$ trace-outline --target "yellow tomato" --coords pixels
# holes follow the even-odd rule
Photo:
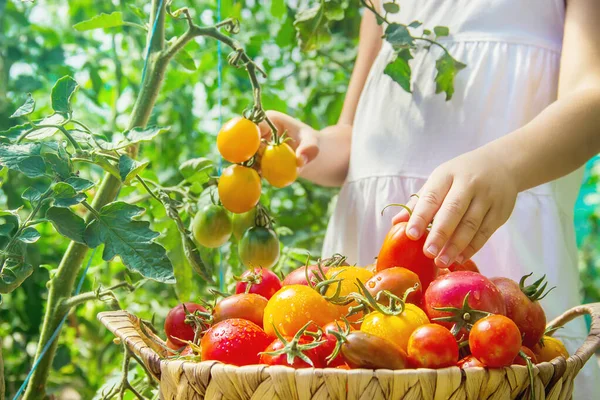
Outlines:
[[[274,326],[283,336],[294,336],[307,322],[311,321],[321,327],[335,320],[338,314],[336,307],[331,304],[326,300],[315,290],[305,285],[298,285],[297,284],[283,287],[270,298],[264,311],[264,317],[263,324],[265,332],[271,337],[275,336]]]
[[[569,357],[569,354],[563,343],[559,339],[549,336],[543,336],[542,340],[543,346],[538,343],[531,349],[535,355],[538,362],[548,362],[557,357],[562,356],[566,359]]]
[[[285,142],[280,144],[271,144],[267,146],[262,155],[261,162],[261,172],[263,177],[274,187],[281,188],[288,186],[296,180],[297,176],[297,160],[294,150]]]
[[[233,163],[241,163],[247,161],[258,151],[261,141],[260,131],[257,125],[245,118],[237,117],[225,123],[219,132],[217,138],[217,148],[224,159]]]
[[[326,279],[342,279],[340,291],[340,296],[346,296],[353,292],[359,292],[356,283],[357,278],[364,284],[373,277],[373,272],[361,267],[351,266],[342,266],[338,267],[329,268],[326,273]],[[348,312],[349,308],[357,305],[358,304],[354,301],[347,305],[339,305],[337,306],[340,316],[345,316]],[[332,297],[336,292],[337,288],[337,282],[328,286],[325,296]],[[350,322],[355,323],[361,316],[361,314],[357,314],[347,318]]]
[[[222,174],[219,179],[218,186],[219,197],[224,207],[231,212],[239,214],[247,212],[257,205],[261,194],[261,182],[258,173],[253,169],[239,165],[231,165],[223,170]]]
[[[397,347],[404,351],[407,351],[408,341],[413,331],[420,326],[430,323],[422,310],[411,304],[407,304],[405,309],[402,314],[396,316],[392,315],[386,315],[376,311],[372,312],[365,317],[360,328],[361,331],[375,335],[394,343]]]

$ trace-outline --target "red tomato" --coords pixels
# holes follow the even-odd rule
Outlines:
[[[545,312],[538,301],[532,301],[521,289],[518,283],[508,278],[500,277],[489,278],[496,285],[503,297],[506,305],[506,316],[513,320],[523,335],[523,344],[531,348],[539,342],[545,332],[546,320]]]
[[[214,324],[227,319],[238,318],[245,319],[250,321],[261,327],[263,323],[264,311],[268,301],[262,296],[252,293],[240,293],[224,298],[217,303],[213,310],[213,319]]]
[[[366,282],[365,286],[371,295],[375,297],[381,290],[386,290],[402,299],[406,291],[413,288],[417,285],[417,289],[409,294],[406,300],[409,303],[420,304],[422,299],[422,290],[419,278],[415,273],[405,268],[399,267],[392,267],[378,272],[370,279]],[[389,303],[388,297],[382,297],[379,302],[383,304]]]
[[[180,356],[191,356],[195,355],[195,353],[191,345],[189,343],[182,351],[180,354]]]
[[[455,262],[452,265],[448,267],[449,272],[462,271],[470,271],[480,273],[480,272],[477,266],[473,261],[469,259],[460,264]]]
[[[190,325],[185,323],[186,313],[184,309],[184,305],[188,312],[192,313],[195,311],[207,312],[207,310],[202,306],[198,304],[187,302],[188,303],[181,304],[171,309],[167,315],[164,325],[164,329],[168,339],[176,346],[178,345],[182,346],[186,345],[186,341],[192,341],[195,335],[194,328]]]
[[[472,309],[502,315],[506,315],[506,307],[501,293],[491,281],[482,275],[471,271],[458,271],[456,272],[451,272],[436,279],[425,292],[424,301],[424,308],[430,320],[451,329],[454,324],[453,322],[436,322],[433,318],[447,317],[453,314],[450,312],[436,310],[436,308],[445,307],[452,307],[461,308],[467,294],[469,294],[468,304]],[[465,339],[468,335],[467,329],[463,329],[461,332]]]
[[[201,343],[201,352],[203,361],[210,360],[214,360],[229,364],[240,366],[254,364],[258,364],[260,356],[259,353],[265,349],[271,341],[263,330],[255,324],[247,320],[241,319],[229,319],[218,323],[211,327],[202,338]]]
[[[174,343],[169,339],[167,338],[166,342],[166,346],[170,349],[174,350],[178,350],[183,346],[178,345]]]
[[[521,346],[521,352],[522,352],[527,356],[528,356],[533,364],[537,364],[538,362],[536,357],[533,351],[529,348],[525,346]],[[525,360],[521,355],[519,352],[515,358],[512,363],[514,365],[522,365],[526,366],[527,364]]]
[[[499,368],[511,365],[521,348],[521,335],[517,326],[512,320],[502,315],[491,315],[476,322],[471,329],[469,337],[469,347],[473,356],[480,360],[486,366],[493,368]]]
[[[465,369],[463,368],[476,367],[485,367],[483,363],[482,363],[476,358],[472,355],[468,355],[457,362],[459,363],[455,364],[460,368]]]
[[[328,358],[333,352],[337,344],[337,339],[334,335],[330,333],[332,331],[339,332],[343,331],[344,324],[335,321],[325,325],[322,329],[324,333],[321,340],[326,341],[322,345],[317,348],[320,352],[321,357],[324,365],[331,368],[340,366],[345,364],[345,362],[341,353],[341,352],[332,360],[328,362]]]
[[[414,368],[431,368],[435,369],[453,366],[457,363],[459,354],[459,349],[455,338],[448,329],[436,324],[427,324],[419,327],[412,333],[409,339],[407,349],[409,365]]]
[[[419,278],[425,291],[429,285],[435,278],[438,270],[433,259],[428,258],[424,253],[423,249],[427,235],[423,235],[419,240],[412,240],[407,237],[405,231],[407,223],[403,221],[393,226],[385,238],[377,259],[377,271],[381,271],[388,268],[397,267],[404,267],[416,273]]]
[[[287,275],[283,281],[283,286],[296,285],[303,285],[308,286],[308,282],[306,279],[306,272],[309,276],[314,285],[318,282],[315,275],[320,276],[320,273],[317,265],[311,265],[307,267],[302,266],[292,271]],[[322,270],[324,274],[328,271],[329,267],[321,266]]]
[[[326,366],[321,357],[321,352],[318,347],[304,350],[303,346],[314,342],[313,337],[302,336],[297,340],[292,337],[287,336],[284,343],[278,338],[273,341],[260,356],[260,363],[268,365],[279,365],[288,366],[296,369],[301,368],[308,368],[312,367],[319,368]],[[300,353],[309,359],[311,364],[302,359]],[[282,352],[276,355],[267,354],[270,352]]]
[[[262,296],[268,300],[283,286],[278,276],[272,271],[266,268],[255,268],[246,271],[241,275],[241,279],[236,286],[236,293],[245,293],[247,285],[250,285],[249,293],[254,293]]]

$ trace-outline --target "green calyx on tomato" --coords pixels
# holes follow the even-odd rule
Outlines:
[[[192,222],[191,229],[194,237],[199,244],[208,248],[216,248],[225,244],[229,239],[232,233],[232,222],[228,212],[221,206],[212,204],[206,206],[196,214]]]
[[[300,343],[302,338],[311,335],[307,335],[307,329],[313,322],[309,321],[294,335],[292,339],[288,341],[278,330],[273,324],[273,329],[275,334],[283,346],[281,349],[275,351],[265,352],[260,352],[262,360],[262,355],[275,356],[286,355],[287,360],[286,360],[289,365],[294,365],[294,358],[298,358],[305,362],[311,366],[315,367],[313,362],[305,353],[306,351],[317,348],[326,341],[322,341],[314,340],[308,343]]]
[[[548,282],[545,282],[546,275],[544,275],[539,279],[532,284],[525,287],[525,281],[534,274],[530,273],[522,277],[519,282],[519,286],[522,292],[532,301],[539,301],[546,297],[555,287],[555,286],[551,288],[546,291],[546,289]]]
[[[305,278],[309,286],[318,292],[329,302],[338,305],[347,305],[352,301],[340,295],[342,287],[342,279],[338,279],[337,277],[342,271],[336,271],[327,278],[327,270],[331,268],[336,268],[346,264],[346,257],[339,254],[334,254],[332,257],[324,259],[317,259],[315,270],[309,271],[308,267],[310,258],[307,258],[304,271],[305,273]],[[336,285],[336,291],[331,295],[326,295],[330,285]],[[312,278],[308,275],[312,273]]]
[[[351,307],[348,316],[350,316],[361,313],[365,314],[371,311],[375,311],[384,315],[393,316],[401,315],[404,312],[406,304],[406,299],[409,294],[417,290],[418,286],[407,289],[402,299],[387,290],[380,291],[375,297],[370,293],[362,282],[357,279],[356,284],[359,293],[352,293],[349,297],[358,303],[358,305]],[[388,298],[388,306],[381,304],[383,299]]]
[[[457,339],[461,329],[465,328],[469,332],[474,324],[478,321],[493,314],[488,312],[474,309],[468,303],[471,292],[468,292],[465,297],[462,305],[460,308],[456,307],[433,307],[434,310],[444,312],[449,312],[453,314],[451,316],[434,318],[431,321],[440,322],[445,322],[454,323],[450,331]]]

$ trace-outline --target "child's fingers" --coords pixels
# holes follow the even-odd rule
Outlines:
[[[301,167],[305,166],[308,163],[315,159],[319,152],[319,145],[317,137],[313,133],[308,131],[304,132],[301,131],[300,136],[300,143],[299,143],[296,151],[297,161],[298,166]]]
[[[424,233],[436,213],[440,208],[450,188],[452,181],[451,175],[433,173],[421,190],[421,194],[416,203],[415,207],[407,225],[407,236],[414,240],[419,239]]]
[[[392,224],[394,225],[401,222],[408,222],[410,215],[408,211],[406,209],[402,208],[392,219]],[[418,194],[411,196],[409,200],[406,204],[407,207],[411,210],[413,210],[417,202],[418,198]]]
[[[495,215],[496,213],[494,209],[490,209],[483,220],[478,230],[472,240],[465,249],[460,255],[464,261],[465,260],[469,259],[479,251],[489,239],[499,226],[499,225],[494,222],[496,218]]]

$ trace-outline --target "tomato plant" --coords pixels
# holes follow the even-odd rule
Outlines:
[[[235,164],[224,169],[220,177],[218,184],[218,190],[219,198],[225,208],[233,213],[244,213],[249,211],[257,205],[259,201],[262,187],[259,175],[254,169],[244,166]]]
[[[297,160],[294,150],[285,142],[283,143],[274,143],[267,146],[262,155],[261,162],[261,172],[263,177],[274,187],[281,188],[288,186],[296,180],[297,176]]]
[[[268,300],[283,286],[278,276],[270,270],[266,268],[254,268],[245,271],[241,276],[236,286],[236,293],[253,293],[261,295]]]
[[[426,324],[416,328],[410,336],[408,341],[407,350],[409,365],[414,368],[431,368],[435,369],[453,366],[457,363],[459,354],[459,348],[456,339],[448,329],[437,324]]]
[[[499,368],[511,365],[513,361],[519,352],[522,346],[521,335],[517,326],[512,320],[502,315],[491,315],[476,322],[471,329],[469,337],[469,347],[473,356],[479,360],[486,366],[493,368]]]
[[[222,206],[214,205],[208,205],[197,213],[192,222],[192,230],[194,237],[200,245],[210,248],[215,248],[224,245],[230,238],[232,231],[232,227],[231,218],[227,212]]]
[[[257,125],[253,122],[245,118],[239,117],[235,117],[223,125],[217,136],[217,148],[224,159],[232,163],[241,163],[247,161],[252,158],[259,149],[261,138],[260,131]]]
[[[215,306],[212,313],[214,324],[224,320],[236,318],[249,320],[260,327],[262,327],[264,315],[264,310],[267,304],[267,299],[260,295],[251,293],[242,293],[238,294],[234,294],[219,301]]]

